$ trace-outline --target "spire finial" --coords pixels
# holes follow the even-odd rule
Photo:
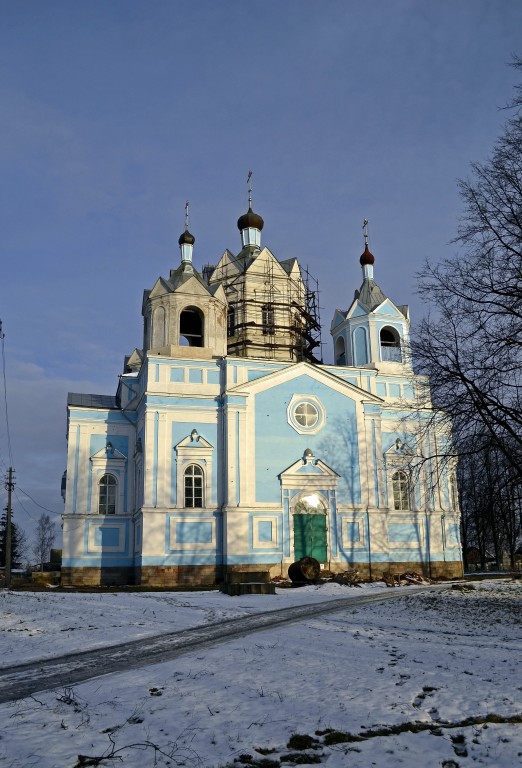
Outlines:
[[[363,269],[364,278],[373,278],[373,273],[374,255],[369,251],[368,242],[368,219],[364,218],[363,225],[364,242],[365,246],[364,251],[360,258],[360,263]]]
[[[189,201],[187,200],[185,204],[185,230],[188,231],[189,229]]]
[[[249,170],[248,173],[247,179],[248,197],[249,209],[253,208],[252,207],[252,186],[251,179],[253,174],[252,170]]]

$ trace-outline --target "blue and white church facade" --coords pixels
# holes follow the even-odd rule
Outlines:
[[[454,467],[436,465],[437,424],[426,398],[427,381],[414,375],[408,355],[409,311],[386,296],[374,280],[374,258],[367,245],[361,258],[362,283],[347,311],[335,311],[331,327],[335,365],[321,364],[316,358],[318,323],[313,311],[313,297],[297,259],[279,260],[261,242],[263,219],[250,207],[238,222],[242,246],[238,255],[226,250],[217,264],[198,272],[193,265],[194,238],[187,228],[180,238],[181,264],[143,294],[143,345],[127,357],[115,396],[69,393],[67,482],[64,494],[62,584],[139,584],[152,587],[218,583],[231,571],[265,571],[285,577],[290,563],[310,555],[334,573],[357,568],[365,579],[380,579],[384,571],[419,571],[431,577],[454,577],[462,574],[458,511]]]

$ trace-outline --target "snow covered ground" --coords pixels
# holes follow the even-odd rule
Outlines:
[[[503,580],[474,583],[474,589],[410,595],[407,587],[400,588],[404,599],[358,607],[236,638],[211,649],[199,649],[176,660],[128,672],[103,676],[77,686],[51,691],[0,706],[0,766],[10,768],[71,768],[91,765],[145,768],[156,766],[223,766],[276,768],[298,764],[361,768],[486,766],[512,768],[522,764],[522,676],[520,660],[522,633],[522,583]],[[186,628],[251,613],[387,589],[379,584],[356,589],[333,584],[296,590],[279,590],[276,596],[229,597],[219,593],[133,593],[0,592],[0,668],[22,662]]]

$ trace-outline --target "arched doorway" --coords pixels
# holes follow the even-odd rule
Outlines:
[[[298,560],[304,557],[313,557],[322,563],[327,561],[327,542],[326,509],[324,504],[316,493],[301,497],[294,507],[293,516],[294,550],[294,559]]]

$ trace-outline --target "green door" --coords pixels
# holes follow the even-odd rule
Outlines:
[[[326,515],[322,514],[293,514],[294,528],[294,556],[296,561],[306,556],[315,558],[320,562],[326,562],[327,556]]]

